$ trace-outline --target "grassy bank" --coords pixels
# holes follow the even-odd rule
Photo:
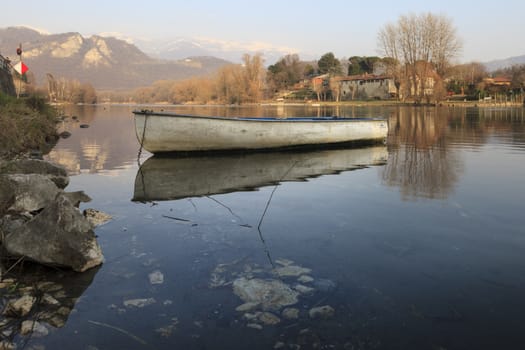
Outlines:
[[[44,152],[56,141],[56,126],[57,114],[55,110],[47,104],[42,98],[34,96],[25,98],[18,99],[0,93],[0,158],[10,158],[22,154],[31,150],[38,150]]]

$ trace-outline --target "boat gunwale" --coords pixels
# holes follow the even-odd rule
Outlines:
[[[169,112],[160,112],[145,110],[136,110],[132,112],[134,115],[151,116],[194,119],[208,119],[224,121],[233,121],[240,122],[238,121],[255,122],[273,122],[284,123],[289,122],[293,123],[304,122],[310,123],[331,122],[373,122],[371,121],[384,122],[388,120],[383,117],[368,117],[350,118],[333,116],[309,117],[275,118],[277,117],[233,117],[211,116],[206,116],[186,114],[181,114]]]

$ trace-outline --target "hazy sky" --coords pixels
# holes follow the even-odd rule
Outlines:
[[[359,55],[377,55],[377,33],[387,23],[396,21],[401,14],[428,12],[447,15],[457,28],[458,36],[463,40],[464,48],[459,61],[486,61],[525,54],[525,41],[523,37],[525,26],[525,1],[521,0],[439,0],[434,1],[414,0],[329,0],[323,1],[261,0],[184,0],[150,0],[146,1],[128,0],[35,0],[13,1],[3,1],[0,10],[0,27],[24,25],[54,33],[79,32],[85,36],[106,32],[118,32],[130,37],[151,38],[202,37],[227,41],[267,43],[277,47],[285,47],[297,52],[317,56],[332,51],[338,58]]]

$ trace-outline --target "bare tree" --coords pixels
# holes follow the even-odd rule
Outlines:
[[[57,96],[57,84],[55,79],[53,75],[49,73],[46,73],[48,85],[47,84],[48,91],[49,101],[54,102],[56,101]]]
[[[243,65],[244,69],[243,73],[244,81],[244,88],[247,93],[247,98],[249,102],[257,102],[261,100],[264,87],[265,75],[265,70],[263,62],[262,54],[257,54],[252,57],[248,53],[243,56]]]
[[[381,51],[386,57],[393,58],[392,62],[398,62],[401,66],[400,71],[404,73],[406,83],[412,86],[408,89],[417,102],[421,101],[427,91],[427,83],[434,70],[438,75],[443,76],[452,59],[458,55],[462,48],[461,42],[457,36],[455,28],[449,18],[443,15],[435,15],[431,13],[424,13],[419,15],[412,14],[400,16],[396,24],[388,23],[378,32],[378,44]]]
[[[330,77],[329,80],[329,85],[332,95],[332,99],[335,99],[336,103],[340,101],[341,90],[340,79],[336,77]]]

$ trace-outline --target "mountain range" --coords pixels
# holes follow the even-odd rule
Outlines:
[[[501,69],[510,67],[514,65],[520,65],[525,64],[525,55],[520,55],[522,56],[516,56],[504,59],[495,60],[484,63],[484,64],[489,72]]]
[[[0,30],[0,53],[5,57],[10,57],[13,63],[19,61],[15,51],[21,45],[23,50],[22,55],[23,60],[33,74],[38,85],[44,85],[47,81],[47,73],[51,74],[56,78],[76,79],[84,83],[89,83],[99,90],[129,89],[148,85],[158,80],[178,80],[196,76],[203,76],[211,74],[231,62],[211,56],[192,57],[176,60],[169,60],[150,57],[135,46],[126,41],[112,37],[106,37],[95,35],[87,38],[77,33],[46,34],[24,27],[9,27]]]

